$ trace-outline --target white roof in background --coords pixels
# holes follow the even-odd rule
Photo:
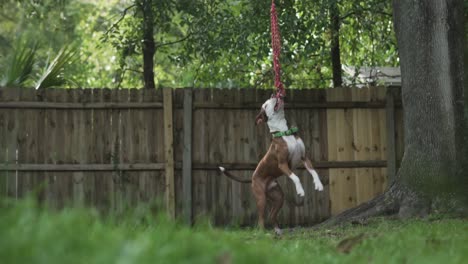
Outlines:
[[[344,85],[350,85],[363,86],[371,84],[372,85],[397,86],[401,86],[401,73],[399,67],[362,67],[358,68],[358,72],[356,74],[356,67],[343,65],[342,67],[344,72],[343,81]]]

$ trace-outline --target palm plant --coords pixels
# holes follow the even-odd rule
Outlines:
[[[73,62],[77,59],[77,49],[73,47],[69,46],[61,49],[57,55],[52,62],[46,64],[45,68],[39,79],[36,84],[36,89],[40,89],[44,88],[62,86],[68,82],[71,82],[70,78],[64,77],[64,68]]]
[[[19,42],[16,46],[11,55],[6,61],[2,68],[4,69],[4,73],[0,82],[0,87],[19,87],[24,85],[24,84],[30,77],[34,67],[34,61],[37,49],[37,44],[30,45],[32,44],[25,42]]]
[[[73,83],[70,78],[65,78],[64,68],[78,59],[76,47],[71,46],[67,46],[61,49],[56,56],[51,62],[47,62],[37,81],[34,80],[33,75],[38,71],[37,69],[38,45],[29,41],[19,41],[13,46],[15,47],[7,58],[0,65],[0,87],[24,87],[30,84],[34,85],[36,89],[43,88],[62,86],[68,83]]]

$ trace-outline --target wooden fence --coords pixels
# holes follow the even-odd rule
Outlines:
[[[209,217],[216,225],[232,224],[251,225],[256,222],[256,209],[249,185],[234,182],[219,174],[217,167],[222,165],[247,178],[251,176],[255,165],[266,151],[271,139],[266,126],[254,126],[254,119],[261,104],[271,95],[271,90],[241,89],[164,89],[160,90],[62,89],[34,90],[33,89],[0,89],[0,196],[21,197],[33,190],[40,200],[58,208],[68,205],[80,205],[93,206],[101,210],[122,210],[127,207],[162,199],[170,214],[192,221],[200,216]],[[306,191],[305,205],[297,208],[286,201],[280,215],[281,223],[287,225],[310,225],[382,193],[394,174],[403,150],[402,119],[399,88],[341,88],[329,89],[289,90],[286,105],[286,114],[289,124],[297,124],[311,158],[325,185],[324,192],[314,192],[312,178],[302,169],[297,170]],[[294,194],[294,189],[285,176],[280,182],[289,198]]]

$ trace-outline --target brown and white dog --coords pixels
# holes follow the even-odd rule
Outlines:
[[[298,197],[303,200],[305,192],[297,175],[292,172],[301,162],[312,176],[315,186],[315,190],[322,191],[323,187],[318,175],[305,153],[305,147],[303,141],[294,131],[289,129],[285,118],[283,104],[279,105],[279,108],[275,111],[275,107],[277,99],[273,96],[263,104],[260,112],[257,116],[255,122],[258,125],[266,121],[273,136],[272,142],[267,152],[258,164],[250,180],[241,179],[228,171],[224,168],[220,167],[221,172],[235,181],[252,184],[252,189],[256,202],[258,213],[258,226],[263,229],[265,221],[264,216],[267,199],[271,204],[271,209],[270,216],[276,233],[280,236],[281,232],[277,220],[277,215],[283,204],[284,200],[284,195],[282,189],[275,179],[283,175],[287,175],[294,183]]]

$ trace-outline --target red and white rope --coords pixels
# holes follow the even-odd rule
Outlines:
[[[283,103],[283,98],[285,95],[285,90],[283,85],[281,81],[280,52],[281,48],[281,40],[276,9],[275,5],[274,0],[272,0],[271,11],[271,29],[272,39],[273,61],[273,66],[275,77],[274,84],[276,88],[276,92],[275,97],[277,98],[277,102],[275,106],[275,110],[278,110]]]

